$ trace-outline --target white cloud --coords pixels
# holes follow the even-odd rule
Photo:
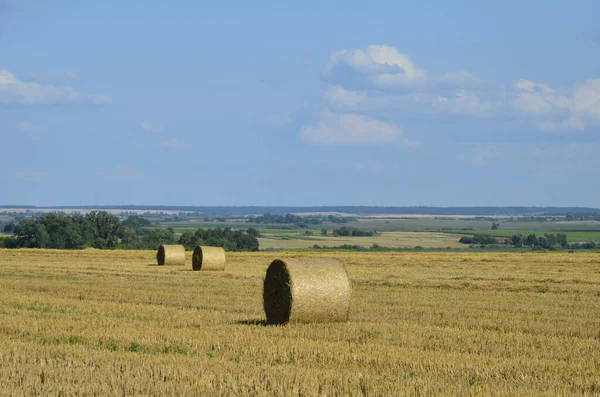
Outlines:
[[[267,118],[266,122],[271,125],[278,128],[282,127],[285,125],[289,124],[293,121],[290,113],[282,113],[280,114],[272,115]]]
[[[329,62],[323,70],[322,77],[329,85],[321,94],[328,107],[377,117],[409,117],[415,115],[456,115],[470,117],[506,116],[513,119],[517,116],[540,129],[549,131],[584,130],[600,124],[600,79],[593,79],[577,83],[567,87],[555,88],[546,83],[540,83],[525,79],[518,80],[512,88],[503,87],[485,82],[467,71],[448,71],[432,76],[414,62],[411,57],[390,46],[384,45],[371,45],[364,49],[342,50],[331,54]]]
[[[16,124],[16,128],[22,131],[32,133],[37,133],[44,132],[48,129],[46,127],[39,125],[26,121],[23,121]]]
[[[144,130],[150,132],[160,132],[164,129],[162,125],[153,123],[147,120],[142,120],[144,121],[140,122],[140,127]]]
[[[324,78],[335,83],[329,86],[321,95],[329,104],[339,108],[376,112],[380,110],[400,114],[449,114],[488,115],[494,112],[494,106],[479,93],[467,88],[481,84],[481,80],[470,73],[465,71],[446,72],[439,76],[429,77],[425,70],[416,65],[410,56],[402,53],[395,48],[385,45],[371,45],[366,50],[356,49],[336,52],[331,55],[330,60],[323,73]],[[350,90],[348,85],[359,89]],[[352,73],[348,75],[348,67]]]
[[[301,137],[309,143],[329,145],[341,144],[360,145],[375,145],[395,143],[402,137],[403,132],[397,125],[373,119],[367,116],[356,114],[339,114],[323,111],[319,122],[314,126],[303,127],[300,132]]]
[[[575,85],[572,97],[571,111],[575,114],[584,117],[588,117],[598,119],[600,119],[600,79],[592,79]]]
[[[329,64],[324,68],[323,75],[328,76],[333,75],[338,66],[343,65],[352,69],[359,73],[370,75],[368,79],[373,85],[407,85],[424,81],[426,77],[425,71],[414,64],[411,57],[398,51],[396,48],[385,45],[371,45],[364,51],[360,49],[346,50],[336,52],[331,55]]]
[[[584,130],[589,122],[596,122],[600,120],[600,79],[589,80],[575,84],[572,88],[564,89],[559,93],[547,84],[539,84],[523,79],[514,84],[518,91],[513,104],[516,109],[524,114],[534,117],[534,124],[541,129],[554,131],[561,130]]]
[[[459,90],[452,96],[445,96],[437,95],[437,104],[432,107],[439,110],[440,113],[445,113],[469,115],[489,115],[494,111],[493,106],[491,103],[483,101],[474,93],[463,90]]]
[[[412,79],[415,79],[425,77],[425,72],[414,64],[410,56],[401,53],[396,49],[392,47],[384,45],[372,45],[367,48],[367,53],[375,63],[388,65],[392,66],[396,66],[401,69],[403,74]]]
[[[110,103],[112,100],[109,96],[101,94],[84,94],[69,86],[57,86],[32,82],[24,82],[17,79],[15,75],[5,70],[0,70],[0,105],[10,105],[14,104],[23,105],[46,105],[70,103],[79,103],[96,104],[101,105]]]
[[[346,90],[342,87],[338,85],[333,86],[329,86],[322,94],[325,99],[331,104],[339,107],[350,108],[354,108],[356,107],[367,98],[367,93],[362,92],[358,92]]]

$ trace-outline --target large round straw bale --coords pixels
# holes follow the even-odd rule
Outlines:
[[[166,265],[185,265],[185,249],[183,245],[161,245],[158,250],[157,255],[157,261],[159,266]]]
[[[224,270],[226,261],[224,249],[220,247],[198,246],[194,250],[192,260],[192,267],[194,271],[203,270],[211,270],[222,271]]]
[[[346,322],[348,319],[350,303],[350,286],[346,271],[341,263],[334,259],[317,259],[313,260],[293,259],[281,260],[277,259],[272,262],[267,270],[264,285],[263,299],[267,322],[272,324],[326,322]]]

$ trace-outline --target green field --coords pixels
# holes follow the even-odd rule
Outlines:
[[[462,235],[481,234],[506,238],[519,233],[524,235],[533,234],[539,237],[547,233],[566,232],[569,243],[593,241],[600,241],[600,221],[566,221],[554,222],[538,220],[528,221],[505,218],[498,218],[496,222],[500,224],[500,229],[491,231],[492,219],[479,219],[471,217],[390,217],[361,217],[346,223],[323,222],[317,225],[309,225],[308,230],[293,224],[256,224],[237,221],[217,222],[204,222],[200,219],[181,222],[160,222],[160,227],[173,227],[176,232],[194,231],[198,228],[233,227],[237,229],[257,228],[261,234],[259,241],[260,249],[307,249],[315,245],[331,247],[345,245],[358,245],[368,248],[375,244],[388,248],[413,248],[417,246],[425,248],[467,248],[468,246],[457,242]],[[331,237],[332,231],[342,227],[352,227],[364,230],[376,230],[381,232],[381,236],[365,237]],[[325,237],[321,236],[321,229],[326,229],[329,234]],[[313,236],[304,235],[307,230],[313,233]]]

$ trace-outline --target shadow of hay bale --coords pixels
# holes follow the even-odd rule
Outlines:
[[[262,326],[273,326],[278,324],[269,324],[266,320],[262,320],[256,319],[254,320],[244,320],[236,321],[235,323],[239,325],[243,325]]]

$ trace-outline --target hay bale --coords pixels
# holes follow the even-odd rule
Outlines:
[[[168,265],[185,265],[185,249],[183,245],[161,245],[158,250],[157,255],[157,261],[159,266]]]
[[[224,271],[226,261],[224,249],[220,247],[198,246],[194,250],[192,258],[192,267],[193,271],[204,270]]]
[[[263,299],[267,322],[271,324],[333,322],[347,322],[349,313],[350,301],[350,286],[346,271],[341,263],[334,259],[319,259],[313,260],[293,259],[281,260],[275,259],[267,270],[264,285]]]

